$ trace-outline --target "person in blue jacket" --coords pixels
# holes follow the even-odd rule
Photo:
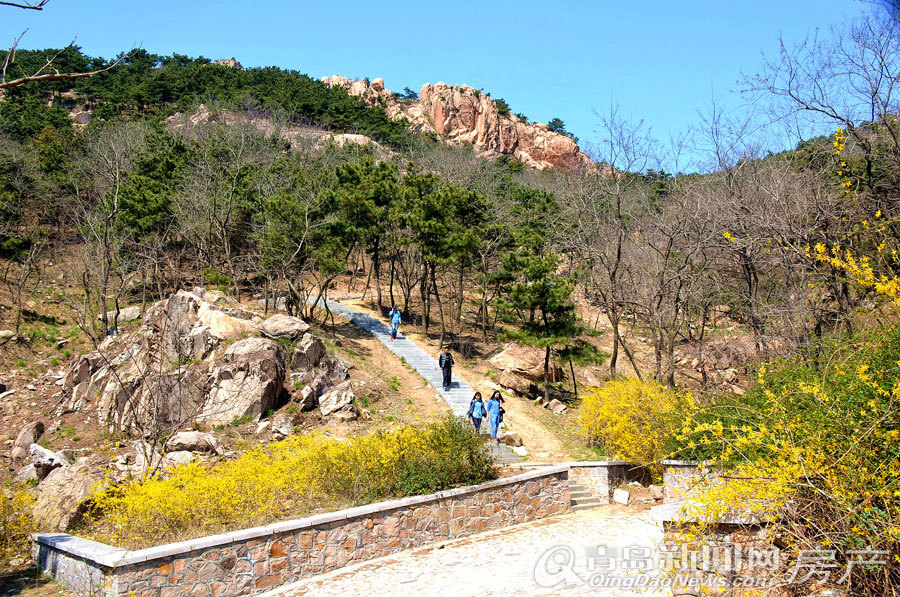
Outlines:
[[[499,445],[499,439],[497,438],[501,417],[501,410],[500,401],[495,393],[489,400],[487,404],[487,412],[491,427],[491,438]]]
[[[486,408],[482,400],[482,396],[480,392],[476,392],[471,400],[468,412],[468,416],[475,428],[476,434],[480,434],[480,427],[482,420],[487,414]]]
[[[390,333],[391,340],[395,340],[397,338],[399,326],[401,322],[401,312],[396,306],[392,306],[390,314],[391,328],[391,335]]]

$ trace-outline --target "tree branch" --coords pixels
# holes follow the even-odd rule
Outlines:
[[[43,8],[50,0],[38,0],[37,2],[27,3],[19,3],[3,1],[0,1],[0,6],[5,6],[33,10],[43,10]]]

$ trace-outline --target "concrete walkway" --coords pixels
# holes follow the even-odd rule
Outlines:
[[[658,567],[653,565],[643,570],[635,569],[636,557],[655,553],[663,538],[661,524],[652,520],[649,511],[615,506],[605,506],[587,511],[535,521],[423,548],[410,550],[350,566],[281,587],[262,597],[341,596],[351,595],[418,596],[471,596],[596,595],[611,597],[640,594],[644,597],[671,596],[671,591],[661,586]],[[645,586],[632,588],[623,579],[639,577],[643,571],[648,582]]]
[[[438,360],[402,334],[395,340],[391,340],[389,326],[384,322],[345,304],[329,299],[326,305],[331,312],[348,320],[381,341],[386,347],[412,367],[435,389],[437,394],[448,403],[454,415],[462,417],[467,417],[469,404],[474,393],[473,388],[464,380],[454,375],[450,391],[443,391],[442,386],[443,376],[438,364]],[[496,459],[503,463],[519,462],[521,458],[505,445],[491,447]]]

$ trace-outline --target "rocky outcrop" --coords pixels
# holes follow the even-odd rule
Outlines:
[[[223,364],[214,372],[212,387],[197,419],[213,424],[227,423],[235,419],[248,416],[258,417],[274,407],[282,390],[285,378],[285,367],[281,348],[278,343],[270,339],[253,337],[238,341],[227,349],[223,358]]]
[[[104,480],[106,476],[97,457],[85,457],[77,460],[71,465],[55,469],[38,485],[38,497],[33,509],[35,518],[41,528],[45,530],[65,531],[83,519],[88,507],[88,502],[96,485]]]
[[[95,351],[81,356],[68,369],[60,382],[64,388],[57,414],[93,409],[100,422],[116,430],[132,430],[149,436],[167,434],[196,422],[217,425],[260,416],[280,406],[291,394],[305,412],[315,409],[323,392],[348,379],[349,364],[326,352],[324,343],[309,332],[310,326],[300,318],[279,314],[265,320],[235,304],[221,293],[197,288],[192,291],[179,291],[147,308],[138,331],[108,337]],[[169,454],[177,452],[218,451],[215,446],[208,450],[202,437],[185,432],[175,434],[166,448]],[[287,355],[278,339],[293,341],[292,352]],[[290,367],[290,385],[284,387]]]
[[[453,144],[471,144],[478,154],[490,157],[509,155],[534,168],[541,169],[554,167],[570,172],[582,173],[596,171],[596,166],[587,155],[580,151],[577,143],[568,135],[550,130],[545,124],[530,123],[508,112],[501,113],[496,104],[489,96],[468,86],[450,86],[440,82],[434,85],[427,83],[421,88],[418,100],[399,100],[385,87],[382,79],[356,81],[336,75],[321,79],[326,85],[345,88],[349,94],[359,97],[371,106],[382,106],[393,120],[408,120],[414,130],[433,133],[445,142]]]

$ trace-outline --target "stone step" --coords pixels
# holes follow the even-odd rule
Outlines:
[[[588,506],[593,507],[602,505],[601,501],[597,498],[593,497],[589,498],[571,498],[570,496],[570,501],[573,506],[579,505],[580,506]]]

